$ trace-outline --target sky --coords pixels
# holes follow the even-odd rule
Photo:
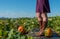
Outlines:
[[[23,17],[35,17],[36,15],[36,0],[0,0],[0,17],[8,17],[12,18]],[[48,13],[48,16],[54,16],[58,15],[59,17],[60,13],[60,0],[49,0],[51,13]]]

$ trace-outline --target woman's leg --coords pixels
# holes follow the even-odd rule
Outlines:
[[[35,34],[38,36],[40,36],[41,32],[42,24],[43,20],[41,16],[41,13],[37,12],[36,15],[37,18],[39,23],[40,31]]]
[[[42,14],[38,13],[36,14],[40,25],[40,31],[36,33],[38,35],[36,36],[41,36],[42,35],[45,28],[46,28],[48,19],[47,14],[48,13],[40,13]]]
[[[47,22],[48,20],[47,13],[42,13],[41,15],[43,19],[43,22]]]
[[[36,16],[38,20],[38,21],[42,21],[41,13],[37,12],[36,15]]]
[[[37,18],[39,23],[40,29],[41,29],[42,24],[42,20],[41,13],[37,12],[36,15]]]
[[[42,34],[44,30],[47,26],[48,20],[47,13],[43,13],[41,14],[43,19],[41,30],[41,32]]]

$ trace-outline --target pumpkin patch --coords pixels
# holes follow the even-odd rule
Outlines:
[[[33,33],[34,31],[35,33],[35,29],[34,28],[40,27],[39,26],[37,19],[35,17],[33,18],[29,18],[25,17],[27,18],[24,17],[22,18],[1,18],[0,21],[0,39],[7,39],[7,38],[11,39],[15,38],[13,39],[21,39],[21,37],[24,38],[26,37],[25,34],[22,35],[24,36],[20,35],[23,33],[27,33],[26,31],[29,31],[30,33],[30,29],[31,30],[34,29],[34,30]],[[53,32],[52,32],[51,28],[54,29],[54,31],[56,31],[59,36],[60,34],[60,16],[55,16],[53,17],[48,17],[49,20],[48,21],[47,27],[44,32],[45,36],[49,36],[48,37],[52,36]],[[29,37],[25,39],[32,38],[28,36],[26,36]],[[49,26],[50,28],[48,28]],[[21,27],[21,25],[22,25],[22,26]],[[19,26],[19,27],[18,28],[18,26]],[[13,30],[12,31],[12,29],[13,29]],[[20,33],[20,32],[21,32],[21,33]]]

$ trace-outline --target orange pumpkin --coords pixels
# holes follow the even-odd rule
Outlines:
[[[19,26],[18,29],[19,32],[23,33],[25,31],[23,26]]]
[[[18,28],[19,29],[17,30],[23,34],[28,34],[28,33],[24,28],[23,26],[19,26]]]
[[[45,36],[51,37],[52,36],[52,32],[51,28],[47,28],[45,31]]]

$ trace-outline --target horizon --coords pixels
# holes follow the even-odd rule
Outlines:
[[[25,17],[36,17],[36,10],[35,12],[36,6],[36,0],[0,0],[0,18],[3,17],[8,18],[6,17],[10,18],[14,18]],[[51,16],[60,16],[60,7],[59,3],[60,5],[60,0],[49,0],[51,13],[48,13],[48,17]]]

